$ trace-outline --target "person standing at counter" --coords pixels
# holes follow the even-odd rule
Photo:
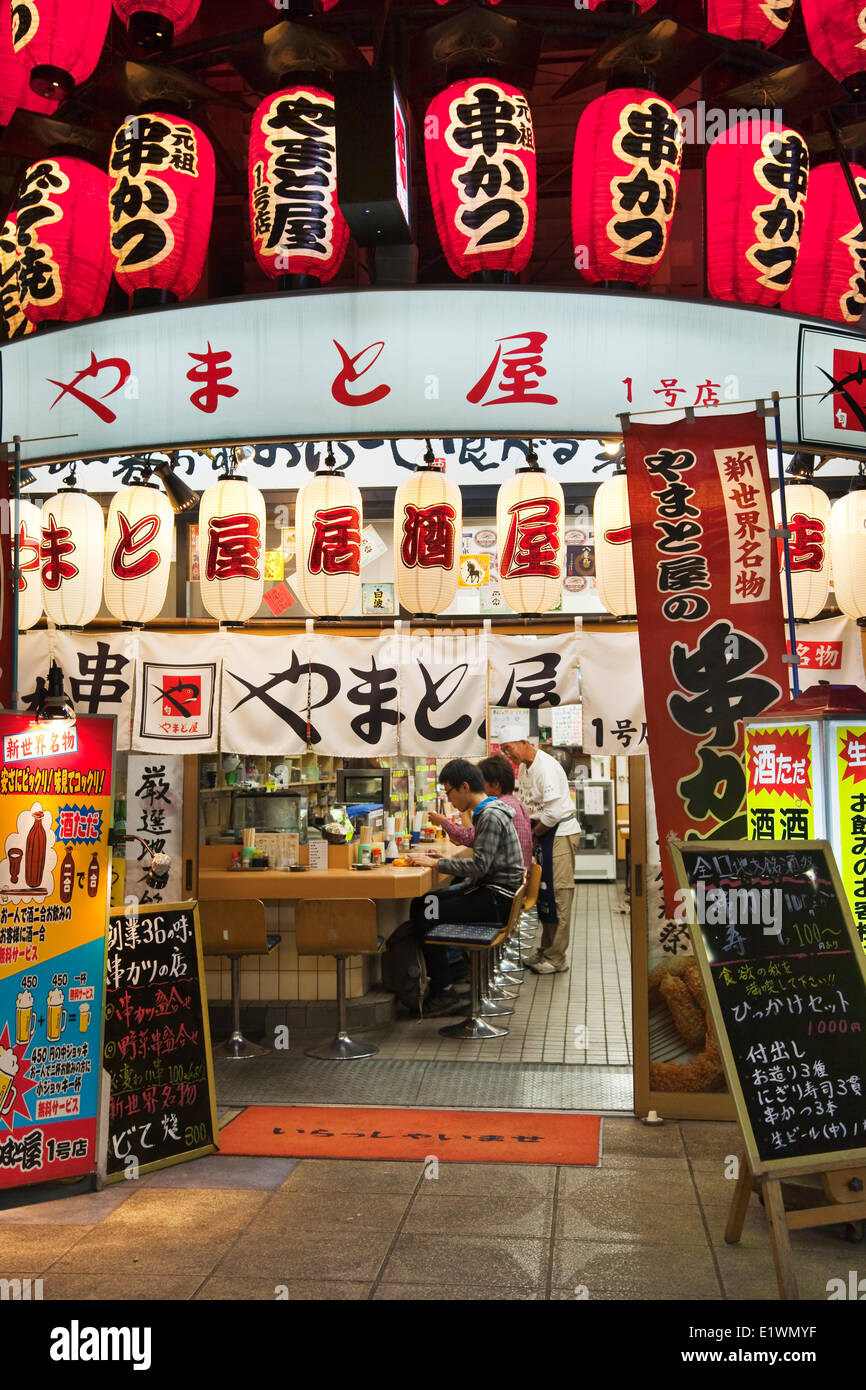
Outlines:
[[[503,755],[494,755],[480,761],[477,765],[484,781],[484,788],[487,795],[498,799],[514,811],[514,825],[523,853],[525,868],[529,868],[533,861],[534,853],[532,830],[524,805],[514,794],[515,780],[513,767]],[[430,812],[428,818],[435,825],[443,830],[452,843],[463,846],[472,846],[475,840],[475,825],[459,825],[445,816]]]
[[[465,759],[453,759],[443,768],[439,779],[442,790],[457,811],[471,811],[474,832],[473,855],[451,859],[434,850],[410,856],[409,863],[434,868],[456,880],[453,886],[413,899],[410,911],[410,928],[423,949],[430,981],[430,995],[424,1006],[424,1014],[430,1017],[449,1013],[461,1002],[451,983],[446,947],[425,945],[422,940],[432,924],[441,920],[449,923],[507,921],[515,894],[520,890],[524,879],[524,857],[514,824],[514,810],[493,795],[487,795],[481,770]]]
[[[568,969],[567,960],[574,893],[574,858],[579,846],[580,826],[576,818],[566,773],[556,759],[538,749],[526,740],[518,726],[504,728],[500,736],[500,746],[506,757],[519,766],[517,790],[530,816],[537,857],[543,870],[538,902],[538,913],[542,926],[541,949],[525,958],[525,964],[537,974],[560,973]]]

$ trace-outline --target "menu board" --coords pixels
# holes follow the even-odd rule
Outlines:
[[[0,716],[0,1091],[0,1190],[24,1184],[82,1176],[96,1171],[101,1071],[100,1065],[106,935],[110,884],[110,831],[115,718],[83,715],[73,722],[35,719],[29,714],[2,712]]]
[[[219,1144],[198,906],[189,902],[110,914],[109,924],[104,1062],[111,1080],[107,1177],[147,1171],[212,1152]]]
[[[825,841],[703,843],[696,845],[671,842],[670,847],[681,889],[691,888],[692,936],[728,1082],[737,1110],[753,1171],[819,1171],[822,1163],[850,1153],[853,1162],[866,1157],[866,966],[830,847]]]
[[[552,742],[554,746],[582,748],[583,739],[582,704],[555,706],[550,709],[552,733]]]

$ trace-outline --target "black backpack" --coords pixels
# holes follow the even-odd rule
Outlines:
[[[412,924],[408,921],[401,924],[389,938],[381,961],[383,987],[394,994],[399,1002],[416,1015],[420,1015],[429,984],[429,980],[423,951],[412,930]]]

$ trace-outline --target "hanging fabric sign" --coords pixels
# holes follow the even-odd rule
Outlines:
[[[293,639],[269,637],[251,639],[240,633],[224,638],[221,731],[222,750],[257,756],[301,754],[307,746],[307,709],[311,709],[311,741],[324,752],[330,751],[322,742],[316,724],[318,708],[329,701],[329,680],[318,672],[309,673],[309,639],[303,634]]]
[[[864,686],[865,682],[861,630],[853,619],[840,616],[796,626],[797,653],[799,660],[799,678],[801,691],[819,683]]]
[[[134,842],[127,843],[125,850],[124,904],[177,903],[183,899],[182,874],[182,842],[183,764],[180,755],[168,755],[153,759],[143,755],[131,755],[128,760],[127,781],[127,831],[140,837],[156,854],[163,853],[170,857],[171,865],[168,880],[163,888],[148,888],[146,879],[151,857],[143,847]]]
[[[173,637],[158,633],[143,633],[140,638],[139,663],[131,746],[133,750],[155,753],[210,753],[218,750],[219,681],[223,638],[213,633],[198,637]]]
[[[20,705],[32,711],[47,683],[48,668],[53,657],[64,675],[64,690],[71,698],[76,715],[114,715],[117,720],[117,749],[122,751],[130,748],[130,719],[132,706],[137,636],[126,632],[93,634],[73,631],[43,630],[18,637],[19,668],[18,679]]]
[[[584,630],[580,651],[580,668],[583,703],[583,744],[585,752],[603,755],[645,755],[647,751],[647,731],[638,632],[597,633]]]
[[[403,715],[399,737],[401,753],[411,756],[483,756],[487,750],[482,732],[487,693],[487,646],[483,633],[454,631],[431,637],[419,632],[404,640],[396,639],[400,649],[400,708]]]
[[[370,639],[344,638],[335,643],[331,637],[315,635],[308,639],[308,654],[314,679],[325,684],[330,697],[318,707],[315,722],[323,751],[338,756],[395,756],[398,752],[398,730],[403,717],[398,708],[399,668],[391,634],[384,634],[382,638]]]
[[[742,719],[770,710],[788,690],[779,581],[772,542],[764,421],[754,413],[666,425],[634,425],[625,435],[640,641],[652,772],[661,844],[671,836],[737,840],[747,837]],[[676,886],[666,854],[663,863],[668,914],[673,915]]]

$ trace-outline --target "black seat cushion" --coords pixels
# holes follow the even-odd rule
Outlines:
[[[424,941],[431,944],[451,944],[480,947],[489,945],[502,933],[505,924],[500,922],[475,922],[454,924],[440,923],[425,934]]]

